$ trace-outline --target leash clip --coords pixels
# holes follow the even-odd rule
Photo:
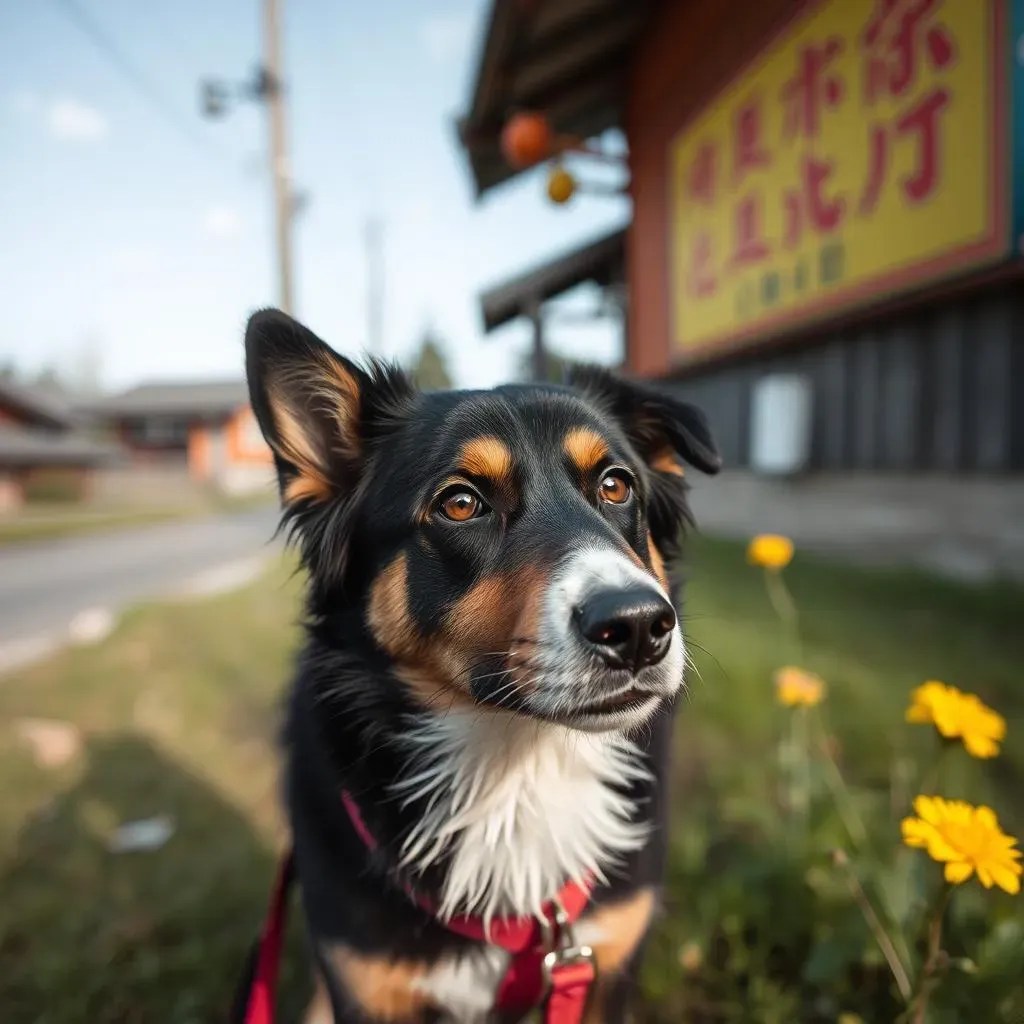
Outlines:
[[[557,897],[552,900],[555,912],[553,922],[545,918],[543,932],[544,947],[549,949],[543,960],[545,987],[549,991],[555,986],[556,976],[561,969],[588,964],[596,979],[597,965],[593,950],[589,945],[577,945],[573,929],[564,906]]]

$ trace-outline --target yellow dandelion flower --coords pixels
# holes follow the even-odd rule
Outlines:
[[[794,666],[787,666],[776,671],[774,678],[777,698],[780,703],[788,707],[803,706],[815,706],[823,700],[825,695],[825,684],[821,677],[815,674]]]
[[[934,709],[936,705],[948,699],[949,692],[956,689],[942,682],[934,681],[928,681],[915,688],[911,695],[911,704],[906,713],[907,722],[932,724],[934,720]]]
[[[901,825],[903,840],[907,846],[925,849],[932,859],[945,865],[944,872],[946,881],[952,884],[964,883],[976,872],[980,882],[988,889],[995,885],[1013,895],[1021,890],[1021,850],[1015,849],[1019,840],[1002,832],[994,812],[986,806],[975,807],[965,802],[920,795],[914,801],[915,817],[904,818]]]
[[[933,724],[939,733],[946,739],[960,738],[969,754],[978,758],[991,758],[997,756],[1006,733],[1006,723],[1003,717],[983,703],[976,695],[963,693],[955,687],[936,681],[928,681],[913,691],[911,704],[906,713],[906,721],[914,723]]]
[[[747,549],[747,558],[748,562],[771,570],[778,571],[787,566],[792,559],[794,552],[793,542],[788,538],[780,535],[768,534],[761,534],[753,538],[750,542]]]

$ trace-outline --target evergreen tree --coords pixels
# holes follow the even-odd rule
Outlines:
[[[428,331],[425,335],[412,369],[411,375],[417,386],[424,390],[444,390],[452,387],[452,381],[443,350],[434,335]]]

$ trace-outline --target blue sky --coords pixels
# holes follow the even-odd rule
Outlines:
[[[90,347],[99,353],[103,384],[124,387],[143,379],[234,376],[241,372],[241,332],[249,310],[276,301],[269,180],[264,169],[267,131],[264,109],[246,103],[221,122],[204,122],[198,115],[198,81],[211,72],[239,80],[250,75],[262,51],[260,0],[179,0],[175,4],[116,0],[76,0],[140,70],[158,98],[152,102],[70,21],[60,0],[0,4],[0,210],[0,282],[6,314],[0,332],[0,363],[12,358],[23,371],[76,360]],[[366,295],[363,224],[369,215],[383,219],[386,274],[385,355],[402,358],[415,349],[427,323],[440,335],[460,385],[485,387],[508,377],[529,338],[522,324],[483,340],[476,304],[478,290],[626,220],[625,200],[581,195],[567,208],[553,208],[543,196],[543,178],[530,174],[476,205],[452,122],[467,102],[487,0],[379,0],[370,4],[323,0],[282,0],[292,159],[295,181],[312,199],[296,226],[296,312],[340,351],[357,355],[365,347]],[[618,357],[614,327],[554,322],[551,343],[564,352],[606,360]]]

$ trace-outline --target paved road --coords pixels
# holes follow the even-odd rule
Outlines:
[[[277,517],[276,508],[270,505],[245,511],[163,524],[117,529],[84,536],[0,546],[0,670],[6,662],[29,660],[26,654],[49,639],[65,635],[73,622],[96,617],[94,609],[116,611],[127,604],[184,589],[216,586],[216,580],[230,577],[275,549],[271,541]]]

